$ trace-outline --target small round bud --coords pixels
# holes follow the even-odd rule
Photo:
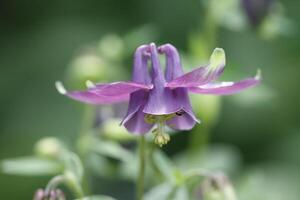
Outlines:
[[[59,156],[61,149],[61,143],[57,138],[53,137],[46,137],[48,138],[44,138],[38,141],[35,146],[35,152],[39,155],[45,157],[52,158],[56,158]]]
[[[35,194],[33,200],[43,200],[44,198],[44,194],[45,194],[43,189],[38,189]]]
[[[210,177],[209,177],[205,180],[204,181],[201,186],[200,192],[198,195],[201,199],[206,200],[224,200],[222,199],[231,200],[237,200],[237,199],[234,188],[233,187],[229,180],[226,176],[222,174],[217,174],[219,175],[214,175]]]
[[[128,133],[124,126],[120,126],[120,121],[122,120],[115,118],[107,120],[105,120],[102,124],[101,130],[101,134],[105,137],[110,139],[123,142],[133,140],[134,138],[134,136]]]
[[[99,50],[100,55],[106,58],[113,60],[118,60],[122,57],[124,50],[124,44],[122,39],[117,35],[111,34],[112,35],[107,35],[105,36],[100,40],[98,48]]]
[[[73,60],[70,65],[68,71],[68,79],[73,86],[76,87],[80,87],[84,86],[87,80],[98,82],[107,80],[107,69],[108,64],[100,57],[94,54],[83,54]]]
[[[35,194],[33,200],[64,200],[66,199],[64,194],[60,189],[56,189],[48,191],[47,191],[43,189],[38,189]]]

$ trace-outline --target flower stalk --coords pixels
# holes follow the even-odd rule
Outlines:
[[[139,149],[139,173],[137,178],[136,189],[136,199],[139,200],[143,200],[144,188],[145,182],[144,184],[145,178],[145,166],[146,162],[145,158],[146,148],[145,136],[143,135],[139,137],[138,145]]]

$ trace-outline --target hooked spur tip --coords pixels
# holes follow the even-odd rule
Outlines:
[[[160,46],[157,48],[159,53],[163,53],[169,51],[175,51],[176,49],[174,46],[168,43],[167,43],[165,44],[164,44]]]
[[[218,67],[220,65],[224,65],[226,61],[225,54],[225,53],[224,49],[220,48],[215,48],[210,58],[210,65],[213,67]]]
[[[257,70],[256,74],[254,78],[256,79],[254,80],[262,80],[262,74],[261,69],[257,69]]]
[[[145,52],[143,52],[143,54],[146,58],[150,58],[151,57],[151,53],[147,51]]]
[[[55,86],[57,90],[60,94],[65,95],[67,92],[65,88],[62,83],[63,82],[57,81],[55,82]]]
[[[150,48],[156,48],[156,44],[153,42],[151,43],[150,44]]]
[[[150,47],[149,46],[148,44],[142,44],[144,45],[140,45],[137,49],[137,51],[141,51],[146,50]]]
[[[87,85],[85,86],[89,89],[94,88],[96,88],[96,86],[92,81],[88,80],[87,80],[85,84]]]

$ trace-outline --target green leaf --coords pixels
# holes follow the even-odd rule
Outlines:
[[[144,200],[168,200],[168,198],[170,195],[173,189],[173,186],[171,184],[167,183],[163,183],[153,188],[145,195]]]
[[[133,156],[130,151],[127,150],[117,143],[116,142],[106,141],[96,141],[92,147],[92,150],[104,156],[106,156],[120,160],[125,162],[132,159]]]
[[[82,163],[78,155],[72,152],[68,152],[68,151],[64,153],[63,157],[65,168],[65,170],[67,170],[71,172],[80,180],[82,179],[84,173],[84,169],[83,168]]]
[[[169,180],[174,183],[176,182],[175,172],[178,172],[178,170],[172,162],[162,151],[156,150],[153,154],[153,158],[156,165],[160,172]]]
[[[117,200],[114,198],[109,196],[101,195],[96,195],[92,196],[86,197],[82,199],[76,199],[79,200]]]
[[[170,199],[175,200],[185,200],[190,199],[189,196],[187,188],[184,186],[180,186],[182,187],[178,187],[175,192],[173,197]]]
[[[59,173],[62,172],[63,167],[57,162],[52,160],[39,158],[37,157],[20,157],[22,158],[7,159],[2,161],[1,164],[1,170],[3,173],[15,175],[30,176],[37,176],[54,175]]]

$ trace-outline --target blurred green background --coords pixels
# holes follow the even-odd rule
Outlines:
[[[157,44],[170,43],[177,47],[183,52],[190,52],[191,34],[203,31],[206,8],[200,0],[153,0],[149,1],[143,0],[61,0],[43,1],[1,0],[0,6],[0,159],[27,155],[31,153],[36,140],[46,136],[58,136],[70,145],[78,133],[82,116],[82,105],[59,95],[54,86],[55,80],[64,80],[70,64],[83,48],[98,42],[104,35],[111,34],[124,35],[140,27],[149,26],[149,31]],[[258,67],[263,71],[263,84],[257,88],[235,95],[221,98],[221,106],[217,122],[211,129],[210,144],[225,144],[233,148],[241,161],[241,177],[235,184],[240,192],[250,189],[263,198],[253,196],[252,200],[270,197],[280,191],[285,194],[289,194],[291,200],[300,186],[300,127],[299,123],[300,101],[299,89],[300,81],[300,37],[297,29],[300,18],[300,1],[286,0],[281,2],[285,10],[286,16],[292,21],[294,30],[291,34],[283,35],[270,39],[265,39],[252,28],[238,31],[221,26],[218,30],[218,39],[215,45],[225,49],[227,56],[227,67],[224,78],[237,80],[254,74]],[[31,199],[35,189],[45,185],[49,177],[39,178],[11,176],[0,174],[0,199]],[[175,137],[167,149],[168,154],[174,154],[185,147],[188,132]],[[128,58],[121,66],[108,66],[118,71],[128,71],[127,75],[123,77],[124,81],[129,77],[132,61]],[[114,190],[130,197],[131,191],[123,191],[115,185],[103,189],[109,193]],[[95,185],[95,191],[101,190],[100,186]],[[275,199],[288,199],[277,195]],[[127,184],[120,181],[119,185],[123,186]],[[119,80],[111,76],[109,80]],[[204,121],[200,126],[206,126]],[[134,52],[125,52],[130,55]]]

